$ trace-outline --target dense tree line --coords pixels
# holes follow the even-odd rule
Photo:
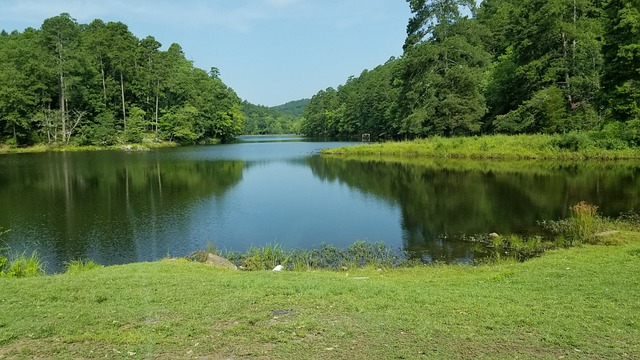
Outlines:
[[[19,146],[41,143],[53,144],[100,145],[142,141],[145,134],[153,139],[192,143],[214,140],[228,140],[242,132],[244,117],[239,97],[220,80],[218,71],[215,67],[208,72],[197,68],[188,60],[178,44],[171,44],[166,51],[160,50],[161,44],[150,36],[139,40],[124,23],[95,20],[89,24],[79,24],[67,13],[45,20],[39,29],[28,28],[22,32],[0,32],[0,143]]]
[[[311,99],[306,98],[304,99],[296,100],[288,102],[284,104],[272,107],[274,109],[279,111],[282,113],[293,116],[297,118],[301,118],[305,109],[309,103]]]
[[[640,141],[640,0],[484,0],[478,8],[473,0],[407,0],[413,15],[408,23],[403,55],[357,77],[349,78],[344,85],[321,91],[313,97],[304,113],[301,129],[304,134],[315,136],[354,136],[370,132],[374,137],[391,139],[423,137],[433,135],[450,136],[489,133],[561,133],[585,130],[604,129],[608,134],[634,133],[639,136],[629,137]]]
[[[252,104],[244,100],[242,106],[245,117],[245,121],[244,134],[251,135],[280,134],[295,134],[299,133],[299,124],[302,111],[300,108],[300,102],[305,100],[300,100],[274,107],[270,107]]]

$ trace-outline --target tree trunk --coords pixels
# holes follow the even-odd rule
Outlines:
[[[60,94],[60,106],[62,134],[63,138],[63,142],[65,141],[66,133],[66,108],[65,89],[64,74],[62,68],[60,70],[60,87],[61,85]]]
[[[122,105],[122,109],[124,126],[124,131],[128,130],[127,129],[126,111],[125,104],[125,98],[124,87],[123,74],[121,70],[120,72],[121,94]]]
[[[105,108],[107,107],[107,100],[106,83],[104,67],[102,56],[101,55],[100,62],[101,73],[102,79],[103,97]]]
[[[155,100],[155,130],[156,136],[158,133],[158,121],[159,103],[159,97],[156,93]]]

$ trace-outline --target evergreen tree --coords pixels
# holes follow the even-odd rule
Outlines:
[[[603,95],[614,119],[624,121],[636,119],[640,120],[640,0],[609,0],[606,4],[604,9],[606,14],[605,41],[603,48],[604,59],[603,90]]]

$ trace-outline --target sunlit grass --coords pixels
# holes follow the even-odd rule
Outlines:
[[[0,277],[8,277],[19,278],[39,276],[45,274],[44,268],[45,264],[40,259],[37,253],[35,251],[28,255],[24,252],[16,254],[12,254],[5,256],[0,255]]]
[[[397,358],[486,359],[505,358],[548,359],[591,359],[632,358],[640,352],[640,304],[636,295],[640,292],[640,232],[620,232],[627,241],[617,246],[586,245],[548,252],[541,257],[525,262],[504,261],[482,266],[450,265],[420,266],[379,270],[368,268],[345,271],[234,271],[181,260],[171,260],[100,268],[87,272],[21,279],[0,278],[0,357],[15,359],[118,358],[139,358],[378,359]]]
[[[92,261],[84,259],[85,260],[79,259],[81,260],[73,260],[65,264],[65,272],[71,274],[76,274],[82,272],[91,270],[103,267],[103,266]]]
[[[540,135],[490,135],[471,137],[459,137],[453,138],[433,137],[419,140],[366,144],[333,149],[322,150],[323,154],[362,156],[396,156],[419,157],[466,158],[487,159],[526,159],[559,160],[602,159],[606,160],[627,159],[640,159],[640,149],[630,148],[616,150],[590,146],[575,149],[563,147],[563,135]]]

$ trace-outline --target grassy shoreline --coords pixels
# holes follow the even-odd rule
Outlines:
[[[354,146],[322,150],[322,154],[358,157],[373,156],[389,156],[451,158],[491,159],[509,159],[518,160],[522,159],[541,160],[609,160],[640,159],[640,148],[607,149],[599,146],[595,143],[579,140],[574,144],[571,137],[567,140],[566,135],[487,135],[478,137],[464,137],[450,138],[434,137],[416,140],[380,143],[370,143]]]
[[[110,145],[106,146],[97,146],[93,145],[81,146],[68,145],[58,146],[53,146],[42,144],[21,148],[14,148],[0,145],[0,154],[29,153],[58,152],[85,151],[101,151],[110,150],[133,151],[145,151],[150,149],[175,147],[180,146],[174,142],[143,142],[144,143]]]
[[[543,256],[523,263],[505,262],[479,266],[441,265],[391,269],[368,268],[345,271],[249,272],[222,269],[184,260],[172,260],[98,268],[83,272],[19,279],[0,278],[0,358],[241,358],[274,359],[305,358],[326,359],[394,358],[493,359],[498,358],[579,359],[632,358],[640,353],[640,279],[640,232],[624,231],[616,235],[617,246],[589,245],[547,252]]]

